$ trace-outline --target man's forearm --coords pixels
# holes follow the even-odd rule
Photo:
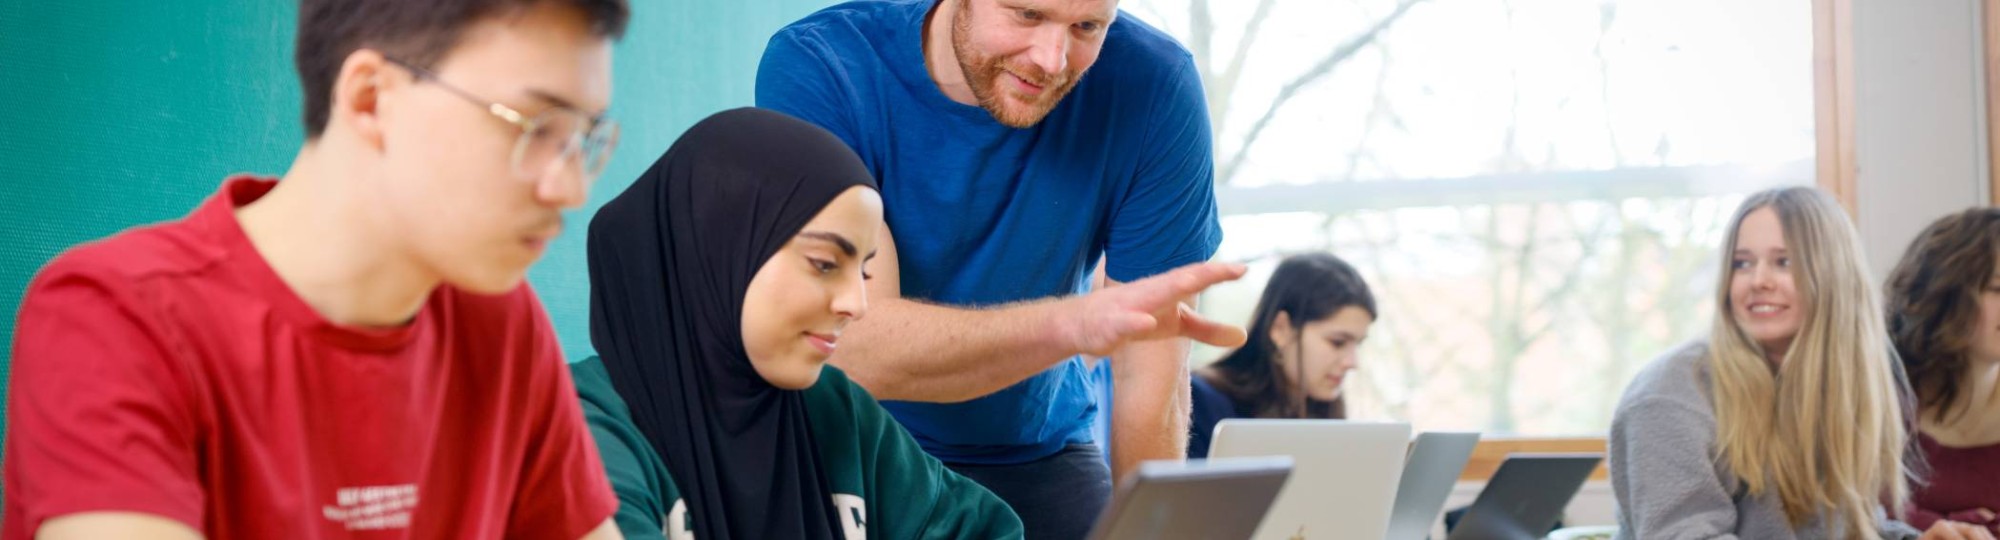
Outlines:
[[[1114,481],[1121,479],[1144,460],[1184,459],[1191,406],[1187,361],[1191,341],[1181,338],[1134,342],[1114,353],[1111,361],[1114,379],[1112,418],[1110,432]]]
[[[878,399],[948,403],[970,400],[996,392],[1039,373],[1077,353],[1060,346],[1052,320],[1061,300],[1043,300],[986,309],[971,309],[927,304],[898,298],[873,298],[867,317],[850,325],[840,336],[838,352],[829,360]]]

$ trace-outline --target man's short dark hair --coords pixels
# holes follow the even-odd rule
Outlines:
[[[356,50],[367,47],[418,66],[431,66],[456,44],[467,27],[489,16],[525,9],[551,1],[583,12],[594,35],[616,40],[623,34],[630,14],[627,0],[300,0],[295,62],[304,92],[304,117],[307,139],[317,138],[324,130],[330,116],[333,85],[346,58]]]

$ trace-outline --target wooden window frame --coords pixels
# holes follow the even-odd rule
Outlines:
[[[1983,64],[1985,88],[1986,123],[1988,152],[1988,190],[1989,204],[2000,206],[2000,0],[1985,0],[1981,3],[1982,15],[1981,28],[1983,36]]]
[[[1855,220],[1859,221],[1855,135],[1855,86],[1853,49],[1852,0],[1812,0],[1816,179],[1817,185],[1835,196]],[[1984,0],[1990,4],[2000,0]]]
[[[1460,475],[1461,482],[1483,482],[1489,480],[1509,454],[1518,453],[1594,453],[1606,455],[1607,460],[1600,463],[1590,476],[1591,481],[1608,481],[1608,453],[1607,439],[1603,437],[1528,437],[1496,436],[1480,440]]]

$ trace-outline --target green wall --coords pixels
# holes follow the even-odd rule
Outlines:
[[[38,268],[67,247],[138,225],[180,217],[214,191],[223,177],[236,171],[282,174],[302,141],[299,89],[290,58],[297,10],[292,2],[262,0],[142,2],[95,0],[67,0],[56,2],[7,2],[0,6],[0,116],[0,296],[0,371],[10,365],[15,321],[23,289]],[[569,214],[570,226],[528,275],[547,306],[568,355],[589,354],[584,238],[590,213],[629,184],[687,127],[710,113],[752,103],[755,67],[770,33],[834,0],[632,0],[634,14],[626,37],[616,48],[612,114],[623,123],[622,143],[586,208]]]

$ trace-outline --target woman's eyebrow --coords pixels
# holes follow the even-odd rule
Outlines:
[[[798,236],[802,238],[814,239],[834,244],[837,247],[845,254],[850,257],[854,257],[858,254],[858,250],[852,242],[840,235],[835,233],[815,231],[809,231],[805,232],[801,232]]]

